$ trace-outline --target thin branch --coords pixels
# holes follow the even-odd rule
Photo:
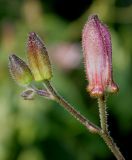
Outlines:
[[[107,115],[106,106],[105,96],[98,98],[99,110],[100,121],[102,130],[100,133],[100,135],[103,139],[111,151],[117,159],[118,160],[125,160],[125,159],[117,146],[114,142],[108,131],[107,119]]]
[[[92,133],[96,133],[100,135],[107,145],[117,159],[118,160],[125,160],[125,159],[117,146],[114,142],[109,133],[107,127],[107,116],[106,110],[105,97],[102,97],[98,100],[99,104],[100,116],[101,128],[100,128],[91,122],[87,119],[79,112],[65,100],[58,94],[52,86],[49,81],[44,81],[43,83],[46,88],[47,91],[51,94],[53,98],[52,100],[54,100],[61,105],[65,109],[75,118],[83,125]]]
[[[49,92],[54,98],[54,100],[67,110],[68,112],[82,124],[91,132],[93,133],[97,133],[99,134],[101,130],[100,128],[91,122],[87,119],[79,112],[65,100],[58,94],[52,86],[49,81],[44,81],[44,83],[43,83],[46,88]]]

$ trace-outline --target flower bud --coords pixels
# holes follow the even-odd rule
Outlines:
[[[35,80],[38,81],[47,80],[51,79],[52,75],[51,66],[49,59],[48,54],[43,42],[39,37],[38,35],[33,32],[31,33],[29,33],[27,49],[28,51],[28,59],[30,68]]]
[[[30,88],[27,89],[21,93],[21,97],[25,98],[23,99],[26,100],[33,100],[35,96],[35,92],[34,89]]]
[[[84,56],[85,67],[86,71],[86,75],[89,82],[87,89],[90,93],[91,96],[95,97],[99,97],[103,95],[106,92],[114,93],[118,91],[118,88],[116,84],[114,83],[112,73],[112,50],[111,39],[110,34],[108,28],[104,24],[100,22],[97,15],[91,15],[83,30],[82,39],[82,44]]]
[[[33,79],[32,73],[31,72],[29,68],[25,62],[15,55],[14,54],[10,56],[9,57],[9,66],[10,72],[12,76],[13,79],[16,80],[17,83],[21,85],[25,86],[29,84],[30,84]]]

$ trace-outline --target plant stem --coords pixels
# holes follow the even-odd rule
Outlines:
[[[100,120],[101,127],[103,131],[108,132],[107,118],[107,114],[106,107],[105,97],[103,96],[99,98],[98,99],[99,112]]]
[[[99,108],[101,128],[97,126],[87,119],[79,112],[58,94],[52,86],[49,81],[44,81],[43,83],[46,88],[46,89],[52,97],[51,99],[54,100],[67,110],[71,115],[75,118],[83,125],[92,133],[96,133],[100,135],[107,145],[117,159],[118,160],[125,160],[125,159],[122,154],[119,150],[119,149],[114,142],[110,135],[108,131],[107,122],[107,118],[106,105],[105,98],[104,96],[99,98],[98,100],[99,106]]]
[[[108,131],[107,119],[107,115],[106,106],[105,96],[101,96],[103,97],[98,98],[99,110],[100,121],[102,130],[100,133],[100,135],[103,139],[109,148],[117,159],[118,160],[125,160],[125,159],[117,146],[114,142]]]
[[[46,88],[49,92],[54,98],[54,100],[60,104],[62,106],[75,118],[82,124],[91,132],[93,133],[97,133],[99,134],[101,130],[100,128],[91,122],[87,119],[79,112],[65,100],[59,95],[51,85],[49,81],[44,81],[44,84]]]
[[[114,142],[112,138],[109,133],[103,133],[99,135],[103,138],[103,139],[111,151],[117,159],[118,160],[125,160],[124,156],[122,154],[117,146]]]

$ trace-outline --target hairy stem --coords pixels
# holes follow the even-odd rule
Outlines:
[[[100,135],[103,139],[109,148],[117,159],[118,160],[125,160],[125,159],[117,146],[114,142],[112,138],[109,133],[108,129],[107,120],[107,116],[106,105],[105,96],[98,98],[99,112],[101,126],[102,132],[101,130]]]
[[[106,103],[105,97],[103,96],[99,98],[98,99],[99,112],[100,120],[101,127],[103,131],[108,132],[107,119]]]
[[[46,88],[49,92],[54,98],[54,100],[67,110],[71,115],[75,118],[82,124],[91,132],[93,133],[97,133],[99,134],[101,130],[100,128],[91,122],[87,119],[79,112],[65,100],[59,95],[51,85],[49,81],[44,81],[44,84]]]
[[[122,154],[117,146],[114,142],[112,138],[109,133],[101,133],[100,135],[103,139],[111,151],[117,159],[118,160],[125,160],[124,156]]]
[[[107,119],[106,106],[105,97],[101,97],[98,99],[99,107],[100,118],[101,128],[97,126],[91,122],[79,112],[65,100],[60,96],[52,86],[49,81],[44,81],[43,83],[46,88],[46,89],[52,96],[52,100],[54,100],[67,110],[71,115],[75,118],[83,125],[92,133],[96,133],[100,135],[107,145],[117,159],[118,160],[125,160],[125,159],[117,146],[114,142],[110,135],[108,131],[107,123]]]

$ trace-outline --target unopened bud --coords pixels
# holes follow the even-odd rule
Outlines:
[[[25,86],[29,84],[30,84],[33,79],[32,73],[31,72],[29,68],[25,62],[21,59],[15,55],[14,54],[10,56],[9,57],[9,69],[13,79],[19,84]]]
[[[29,33],[27,48],[28,52],[28,59],[30,68],[35,80],[38,81],[46,80],[50,80],[52,76],[51,65],[50,63],[48,54],[43,42],[39,37],[38,35],[33,32],[31,33]]]
[[[21,93],[21,97],[25,98],[23,99],[26,100],[33,100],[35,95],[35,91],[32,89],[29,88],[27,89]]]
[[[112,73],[112,52],[111,37],[108,28],[104,24],[100,22],[97,15],[91,15],[83,30],[82,39],[82,44],[84,56],[85,67],[86,71],[86,75],[89,82],[87,89],[90,93],[91,96],[95,97],[99,97],[103,95],[106,92],[114,93],[118,91],[118,88],[116,84],[114,83]]]

